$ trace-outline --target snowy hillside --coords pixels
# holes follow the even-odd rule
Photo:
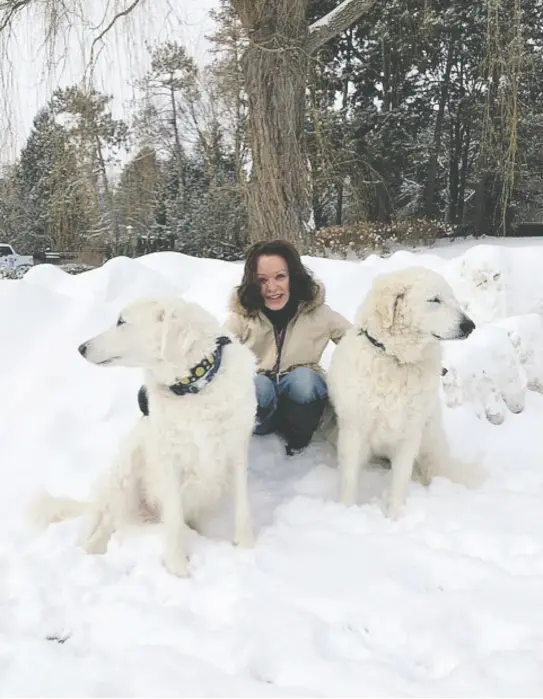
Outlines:
[[[466,342],[446,343],[444,363],[449,371],[443,382],[446,426],[455,454],[482,462],[489,477],[476,492],[438,478],[428,490],[411,483],[405,517],[394,523],[384,518],[376,501],[387,475],[376,466],[363,475],[359,507],[348,510],[335,503],[336,479],[333,456],[327,445],[313,444],[304,455],[287,460],[276,436],[255,439],[251,447],[251,500],[258,538],[254,551],[235,550],[230,544],[229,500],[208,524],[208,538],[195,536],[191,543],[191,579],[180,580],[168,575],[161,565],[158,524],[115,536],[105,557],[87,557],[77,545],[80,520],[56,525],[36,537],[21,519],[28,501],[42,486],[54,493],[86,497],[93,479],[109,466],[121,434],[138,418],[136,395],[141,380],[140,371],[90,366],[78,354],[76,346],[114,321],[124,303],[140,296],[170,292],[198,302],[223,320],[229,291],[240,279],[241,265],[162,252],[135,260],[118,258],[93,271],[73,277],[49,265],[35,267],[20,281],[0,281],[2,399],[0,403],[0,527],[0,696],[521,696],[541,696],[543,690],[543,305],[543,246],[477,246],[428,254],[398,253],[386,260],[372,257],[362,263],[311,258],[305,261],[326,284],[329,304],[351,319],[376,273],[413,264],[426,264],[445,275],[480,328]]]

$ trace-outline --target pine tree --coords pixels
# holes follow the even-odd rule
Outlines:
[[[35,116],[31,133],[22,151],[13,176],[13,187],[14,197],[17,202],[17,220],[25,249],[42,250],[49,247],[75,250],[87,233],[89,220],[86,199],[87,192],[79,171],[77,155],[70,141],[66,129],[55,121],[50,107],[46,107]]]
[[[78,86],[72,86],[67,88],[59,89],[54,92],[51,102],[51,108],[57,119],[66,121],[66,130],[72,143],[77,149],[79,165],[87,178],[87,182],[93,192],[96,209],[99,213],[99,227],[94,233],[112,239],[115,248],[119,245],[121,232],[114,200],[114,191],[107,168],[114,155],[127,142],[128,128],[124,121],[114,119],[109,108],[112,97],[101,93],[93,88],[84,89]]]

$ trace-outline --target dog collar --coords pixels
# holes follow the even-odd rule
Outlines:
[[[358,335],[364,335],[374,346],[383,351],[386,351],[384,344],[383,344],[370,335],[366,329],[361,328],[358,333]]]
[[[189,375],[182,378],[168,388],[175,394],[181,396],[188,394],[197,394],[211,381],[218,371],[221,364],[223,347],[231,343],[231,339],[225,336],[222,336],[216,339],[216,347],[213,353],[203,359],[191,369]]]
[[[229,337],[222,336],[216,339],[216,348],[213,353],[202,360],[199,364],[192,368],[189,376],[185,377],[168,387],[174,394],[181,396],[188,394],[196,394],[206,385],[210,382],[220,368],[222,357],[222,348],[226,345],[232,343]],[[138,404],[141,411],[144,416],[149,416],[149,408],[147,390],[144,384],[139,390],[138,395]]]
[[[372,336],[364,329],[360,329],[357,335],[364,335],[374,346],[383,351],[387,351],[384,345]],[[446,367],[442,367],[440,372],[442,377],[448,373],[448,369]]]

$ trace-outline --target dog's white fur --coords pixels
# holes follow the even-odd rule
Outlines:
[[[355,323],[338,345],[332,357],[328,374],[329,393],[338,419],[338,461],[340,473],[340,499],[346,506],[354,505],[356,499],[360,466],[367,463],[371,455],[389,459],[391,464],[391,479],[386,506],[387,514],[394,519],[399,515],[405,502],[409,483],[415,468],[422,483],[429,484],[433,475],[440,474],[456,479],[443,426],[439,392],[441,364],[440,341],[461,338],[469,334],[470,319],[463,313],[449,285],[441,275],[423,267],[412,267],[405,270],[379,275],[357,312]],[[361,330],[365,331],[385,348],[376,347]],[[466,476],[459,463],[457,478],[464,480]]]
[[[142,300],[131,304],[123,310],[118,324],[85,343],[84,357],[94,364],[144,368],[150,415],[141,417],[122,443],[117,458],[110,472],[97,486],[95,496],[87,503],[44,495],[32,504],[30,513],[34,521],[43,525],[86,513],[90,515],[91,525],[84,547],[88,553],[105,553],[111,535],[126,522],[160,517],[164,528],[164,564],[168,571],[179,576],[187,576],[187,525],[195,526],[201,514],[214,506],[232,475],[235,497],[235,542],[245,548],[254,544],[247,487],[248,451],[256,410],[256,397],[254,387],[255,361],[252,352],[233,338],[232,343],[224,346],[220,370],[198,394],[177,396],[168,387],[190,373],[190,369],[214,351],[216,339],[221,333],[217,321],[199,305],[176,298]]]

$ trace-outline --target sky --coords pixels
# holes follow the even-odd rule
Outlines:
[[[72,84],[82,79],[89,62],[92,41],[115,13],[130,5],[130,0],[73,0],[74,6],[78,4],[89,21],[85,27],[80,20],[70,29],[64,28],[59,34],[53,54],[53,63],[48,59],[49,51],[44,41],[44,16],[35,11],[22,13],[10,36],[3,39],[0,56],[1,65],[0,80],[0,163],[14,159],[27,137],[35,114],[46,102],[54,89]],[[143,0],[129,18],[122,18],[100,46],[94,74],[96,87],[100,90],[115,95],[111,107],[116,118],[126,116],[137,93],[134,82],[137,78],[142,77],[149,65],[149,55],[145,43],[158,43],[171,39],[182,42],[199,63],[203,64],[209,60],[209,43],[204,36],[215,27],[208,12],[218,5],[217,0]]]

